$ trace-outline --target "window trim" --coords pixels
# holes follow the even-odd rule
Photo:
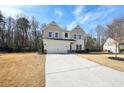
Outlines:
[[[79,39],[81,39],[81,35],[77,35],[79,36]]]
[[[76,39],[76,35],[77,36],[75,33],[73,38]]]
[[[77,44],[76,46],[76,50],[82,50],[82,44]]]
[[[67,38],[68,38],[69,37],[67,32],[66,34],[65,32],[64,37]],[[66,36],[67,34],[67,37]]]
[[[52,37],[53,32],[49,32],[48,33],[48,37],[50,38],[52,38],[53,36]],[[51,33],[51,37],[50,37],[50,33]]]
[[[55,32],[54,37],[56,38],[60,37],[59,36],[59,33],[57,32]],[[57,37],[56,36],[57,33]]]

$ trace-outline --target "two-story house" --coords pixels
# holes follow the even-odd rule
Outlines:
[[[116,53],[116,52],[117,51],[117,53],[122,52],[124,51],[124,40],[123,40],[119,43],[118,41],[117,44],[117,50],[116,49],[116,40],[112,39],[113,38],[108,38],[104,44],[103,47],[103,51],[105,51],[109,52]]]
[[[71,51],[75,51],[78,50],[80,51],[85,49],[84,44],[84,40],[85,32],[78,26],[77,26],[73,29],[71,30],[73,31],[67,31],[66,29],[62,29],[57,23],[53,21],[54,22],[49,23],[45,28],[43,31],[43,38],[44,44],[44,48],[47,52],[48,53],[67,53]]]

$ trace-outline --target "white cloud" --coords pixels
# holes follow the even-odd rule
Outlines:
[[[86,6],[77,6],[73,12],[73,14],[77,17],[79,17],[81,13],[85,7]]]
[[[23,11],[19,9],[15,6],[0,6],[0,10],[2,11],[3,15],[7,17],[10,16],[14,17],[15,15],[20,14],[23,12]]]
[[[88,13],[84,15],[77,18],[75,19],[77,20],[75,20],[68,25],[67,28],[69,30],[73,29],[76,25],[81,24],[83,24],[89,20],[92,14],[90,13]]]
[[[91,18],[91,13],[87,13],[84,17],[83,16],[80,22],[82,24],[89,20],[90,16]]]
[[[91,24],[89,27],[89,29],[95,29],[98,24]]]
[[[76,25],[80,23],[80,20],[83,18],[81,17],[78,18],[72,22],[67,26],[67,30],[72,30]]]
[[[100,19],[105,20],[105,18],[106,18],[116,9],[113,7],[104,7],[102,6],[100,7],[94,11],[88,12],[83,14],[83,15],[79,15],[80,13],[79,14],[79,10],[82,11],[80,9],[76,11],[78,11],[77,13],[78,17],[67,26],[67,29],[70,30],[76,26],[78,24],[83,25],[81,24],[89,25],[89,28],[95,28],[96,24],[96,22],[95,24],[96,20]],[[92,25],[91,27],[89,23],[92,23]]]
[[[74,21],[72,23],[67,26],[67,30],[71,30],[73,28],[78,24],[76,23],[78,22]]]
[[[54,15],[60,18],[63,16],[63,12],[61,10],[57,10],[57,8],[54,13],[56,14]]]

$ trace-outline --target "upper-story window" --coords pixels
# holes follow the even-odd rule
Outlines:
[[[58,38],[58,33],[56,32],[55,34],[55,38]]]
[[[81,39],[81,35],[79,35],[79,39]]]
[[[76,39],[76,34],[74,34],[74,39]]]
[[[48,34],[50,39],[52,36],[52,32],[48,32],[50,33]]]
[[[65,33],[65,38],[68,38],[68,33]]]

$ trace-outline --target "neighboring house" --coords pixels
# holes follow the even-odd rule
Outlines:
[[[103,46],[103,50],[109,52],[115,53],[116,51],[116,41],[114,39],[110,38],[108,38]],[[119,52],[124,50],[124,43],[120,42],[122,43],[117,43],[117,53],[119,53]]]
[[[69,53],[69,52],[78,50],[81,51],[85,49],[84,44],[84,38],[85,32],[78,26],[77,26],[71,31],[67,31],[66,29],[62,29],[58,24],[53,21],[54,22],[52,22],[46,26],[46,27],[43,31],[43,38],[44,44],[44,48],[47,52],[48,53]]]

